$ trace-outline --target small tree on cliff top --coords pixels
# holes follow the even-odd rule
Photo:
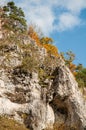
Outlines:
[[[24,13],[20,7],[19,9],[16,5],[15,7],[15,3],[13,2],[8,2],[6,6],[3,7],[4,14],[4,18],[7,19],[4,25],[5,29],[7,27],[9,29],[15,32],[17,31],[18,32],[22,32],[26,30],[27,28],[27,26],[25,18]]]

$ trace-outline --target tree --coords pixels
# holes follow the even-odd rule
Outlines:
[[[77,72],[76,77],[77,82],[78,80],[79,86],[80,87],[86,87],[86,68],[83,68]]]
[[[53,43],[53,39],[49,37],[42,37],[40,40],[40,42],[45,49],[46,47],[46,49],[49,55],[50,54],[51,54],[57,57],[59,56],[57,47],[52,44]]]
[[[78,72],[82,70],[84,68],[82,64],[78,64],[76,68],[76,72]]]
[[[35,43],[40,46],[41,44],[40,43],[40,39],[38,34],[35,30],[33,26],[34,25],[30,25],[28,31],[28,33],[29,37],[30,37],[37,42]]]
[[[61,57],[65,60],[67,66],[69,66],[70,63],[74,63],[73,62],[75,59],[75,54],[71,51],[67,51],[66,53],[62,52],[60,53]]]
[[[21,8],[18,8],[17,5],[16,7],[14,2],[8,2],[6,6],[3,7],[4,15],[3,17],[7,20],[6,21],[4,25],[4,27],[9,29],[15,32],[18,31],[16,32],[21,32],[26,31],[27,27],[27,26],[24,13]]]
[[[61,52],[60,54],[62,58],[63,60],[64,58],[65,63],[69,68],[74,75],[76,75],[76,66],[73,62],[75,58],[75,54],[71,51],[69,51],[65,53]]]
[[[72,63],[73,62],[75,58],[75,54],[71,51],[67,51],[69,52],[66,52],[65,57],[66,64]]]
[[[53,43],[53,39],[48,37],[42,37],[40,40],[41,44],[52,44]]]

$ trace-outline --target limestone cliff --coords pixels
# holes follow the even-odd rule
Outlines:
[[[65,65],[65,63],[59,56],[58,58],[52,55],[48,55],[45,49],[36,45],[35,41],[27,37],[23,36],[22,37],[22,38],[18,36],[14,37],[11,36],[10,38],[6,39],[0,41],[0,115],[5,115],[11,118],[16,120],[21,123],[23,123],[31,130],[43,130],[47,128],[51,130],[55,124],[57,130],[86,130],[86,103],[83,97],[83,96],[79,90],[77,82],[76,82],[74,77],[70,71]]]

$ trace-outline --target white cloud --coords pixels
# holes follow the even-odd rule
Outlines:
[[[57,0],[49,1],[51,0],[46,0],[46,2],[41,0],[35,0],[37,1],[33,0],[25,0],[28,6],[28,8],[26,12],[28,12],[27,16],[29,20],[27,21],[31,20],[39,26],[45,34],[49,34],[50,33],[54,30],[61,31],[63,31],[74,28],[76,26],[80,25],[82,21],[79,16],[81,9],[82,11],[85,7],[86,9],[86,0]],[[57,11],[58,8],[60,13],[56,12],[53,11],[54,8],[57,8],[57,9],[54,10]],[[63,12],[60,12],[60,8],[61,9],[67,10]],[[57,23],[55,22],[56,20],[57,22]],[[26,5],[25,6],[26,8]]]
[[[80,13],[80,11],[85,8],[86,8],[86,0],[77,0],[79,1],[75,0],[61,0],[61,5],[65,8],[66,8],[73,13]]]
[[[28,22],[30,22],[34,23],[39,26],[39,27],[45,35],[47,35],[52,32],[54,28],[53,29],[53,24],[55,20],[55,18],[54,13],[50,7],[49,5],[48,7],[47,3],[45,6],[45,2],[43,2],[40,0],[34,1],[36,0],[30,0],[29,2],[26,0],[25,1],[24,3],[21,3],[21,8],[22,6],[24,10],[27,18],[28,20]],[[26,6],[27,5],[29,6]]]
[[[5,4],[9,1],[7,0],[0,0],[0,6],[6,5]]]
[[[12,0],[15,1],[18,6],[20,6],[24,9],[28,22],[30,21],[34,23],[39,26],[46,35],[51,33],[52,31],[53,33],[53,30],[61,31],[65,31],[73,28],[80,25],[82,21],[80,17],[80,14],[81,10],[82,10],[86,8],[86,0],[45,0],[47,1],[41,0],[20,0],[16,1],[18,0]],[[7,1],[8,0],[0,0],[0,4]],[[58,14],[58,10],[59,8],[59,12]]]
[[[37,8],[33,9],[34,10],[28,13],[29,15],[30,22],[32,20],[34,22],[41,28],[42,28],[42,31],[45,32],[46,35],[48,32],[52,32],[53,28],[53,23],[55,19],[53,12],[49,9],[51,8],[45,7],[41,7]]]
[[[60,31],[65,31],[66,28],[66,30],[69,29],[74,28],[76,26],[80,25],[81,21],[75,14],[75,16],[70,13],[64,13],[60,15],[59,18],[59,22],[57,26],[57,30]]]

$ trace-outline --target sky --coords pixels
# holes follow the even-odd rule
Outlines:
[[[31,23],[32,23],[39,27],[42,31],[45,36],[53,37],[55,46],[58,48],[59,52],[64,52],[71,51],[76,55],[75,62],[77,64],[81,63],[82,64],[86,67],[86,0],[13,0],[17,6],[21,7],[23,10],[25,14],[28,24]],[[6,4],[6,3],[11,0],[0,0],[0,5]]]

